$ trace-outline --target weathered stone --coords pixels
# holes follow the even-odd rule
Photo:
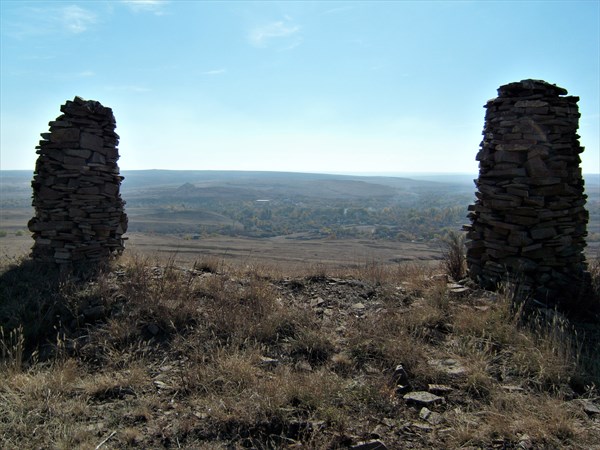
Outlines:
[[[505,169],[491,170],[486,172],[485,176],[488,177],[497,177],[495,178],[502,177],[500,178],[509,177],[521,177],[526,176],[526,168],[520,168],[516,167],[514,168]]]
[[[270,367],[274,367],[276,366],[281,362],[277,359],[271,358],[269,357],[261,356],[260,359],[260,365],[263,366]]]
[[[405,369],[402,364],[398,364],[396,367],[392,376],[392,380],[394,385],[398,385],[407,386],[409,383],[409,378],[407,373]]]
[[[540,177],[534,176],[529,181],[530,184],[534,186],[550,186],[559,184],[561,182],[561,178],[557,177],[543,176]]]
[[[546,164],[540,157],[535,157],[527,160],[525,164],[525,168],[527,169],[527,174],[531,177],[550,177],[551,173]]]
[[[486,288],[494,288],[509,275],[516,279],[524,276],[522,292],[536,292],[543,296],[544,302],[560,303],[563,298],[573,297],[573,287],[580,286],[586,266],[583,254],[588,216],[584,206],[586,199],[583,189],[579,154],[583,151],[576,134],[579,116],[576,97],[566,96],[567,90],[539,80],[523,80],[502,86],[498,90],[498,97],[487,102],[483,139],[476,157],[480,165],[475,204],[468,208],[471,224],[467,229],[467,263],[470,277]],[[547,272],[550,268],[557,273],[550,276]]]
[[[40,260],[48,260],[63,264],[86,260],[95,261],[107,258],[112,252],[120,253],[124,247],[123,235],[127,228],[127,218],[119,191],[122,179],[116,162],[118,137],[114,131],[116,124],[111,110],[94,101],[87,101],[77,97],[60,108],[65,113],[50,123],[50,133],[43,133],[37,152],[39,154],[32,183],[35,217],[27,224],[33,235],[32,258]],[[105,154],[109,154],[115,159],[108,162]]]
[[[95,151],[102,150],[104,145],[104,141],[102,136],[98,136],[94,134],[88,133],[82,133],[81,135],[80,144],[81,148],[87,149]]]
[[[529,236],[527,232],[523,231],[513,231],[509,234],[507,242],[509,246],[516,247],[520,247],[528,245],[534,242]]]
[[[74,143],[79,141],[80,135],[80,130],[77,128],[58,128],[47,134],[50,141],[55,143],[72,142]]]
[[[420,406],[427,406],[440,404],[445,403],[444,398],[436,395],[429,392],[423,391],[416,391],[405,394],[402,398],[410,404],[414,404]]]
[[[443,416],[439,413],[432,411],[425,407],[424,407],[420,410],[419,415],[419,417],[432,425],[438,425],[444,421]]]
[[[467,295],[471,290],[470,288],[465,286],[459,285],[451,287],[448,288],[448,290],[449,294],[454,297],[461,297]]]
[[[530,233],[532,238],[535,240],[545,240],[545,239],[554,237],[557,235],[557,231],[552,227],[545,227],[541,228],[535,228],[531,229]]]
[[[583,411],[590,415],[600,415],[600,406],[599,406],[595,404],[590,401],[584,401],[583,404]]]
[[[503,162],[520,163],[522,159],[520,154],[519,153],[504,151],[499,150],[501,151],[496,151],[493,156],[495,162]]]
[[[516,102],[514,106],[518,108],[525,107],[541,107],[546,106],[549,104],[547,102],[539,100],[522,100],[524,101],[520,101]]]

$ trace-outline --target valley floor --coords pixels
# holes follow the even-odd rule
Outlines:
[[[442,249],[441,243],[399,242],[380,240],[356,239],[313,239],[307,234],[261,238],[214,236],[195,239],[173,235],[140,233],[127,233],[126,247],[129,252],[167,259],[173,259],[179,263],[192,263],[197,260],[208,257],[222,259],[229,262],[276,264],[293,269],[307,265],[321,264],[331,267],[347,267],[361,265],[368,261],[377,261],[387,265],[413,261],[421,261],[439,265]],[[0,238],[1,252],[0,256],[5,260],[14,259],[27,254],[34,242],[27,232],[17,236],[12,233]]]

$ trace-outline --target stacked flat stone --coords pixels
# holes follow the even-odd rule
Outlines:
[[[586,269],[584,251],[588,213],[584,206],[586,202],[579,155],[583,151],[577,134],[579,114],[577,104],[579,97],[566,96],[567,90],[540,80],[524,80],[502,86],[498,90],[498,97],[487,102],[483,140],[476,158],[480,167],[475,204],[469,206],[471,225],[467,225],[467,262],[470,277],[486,288],[493,288],[509,277],[520,282],[524,293],[542,301],[557,303],[574,292]]]
[[[83,261],[97,261],[105,259],[113,253],[120,253],[124,248],[124,234],[127,228],[127,217],[124,211],[124,203],[120,195],[120,185],[122,181],[117,163],[119,156],[117,148],[119,137],[115,132],[116,123],[112,110],[95,101],[75,97],[74,101],[67,101],[61,108],[62,114],[49,124],[50,132],[41,134],[42,139],[36,148],[39,155],[32,183],[35,217],[30,220],[28,225],[33,234],[34,243],[31,255],[33,259],[66,264]]]

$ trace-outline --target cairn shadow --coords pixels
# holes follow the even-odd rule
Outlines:
[[[101,264],[80,266],[75,270],[71,268],[66,270],[55,263],[26,259],[7,268],[0,276],[0,328],[5,349],[11,343],[6,341],[10,335],[14,341],[16,334],[24,343],[23,359],[29,359],[35,351],[39,359],[44,360],[52,354],[57,344],[58,334],[76,315],[66,287],[70,284],[85,282],[95,278],[105,267]]]

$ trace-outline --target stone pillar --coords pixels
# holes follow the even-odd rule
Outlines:
[[[587,266],[583,255],[588,217],[579,154],[583,151],[577,134],[579,114],[577,104],[579,97],[566,96],[567,90],[540,80],[524,80],[501,86],[498,90],[498,97],[487,102],[483,140],[476,158],[480,167],[475,204],[469,206],[471,225],[467,225],[467,264],[470,277],[484,287],[493,289],[501,282],[511,278],[528,294],[540,301],[552,304],[568,301],[579,287]]]
[[[42,139],[36,148],[38,156],[32,184],[35,215],[29,222],[28,227],[33,233],[34,244],[31,255],[32,259],[67,264],[84,261],[99,261],[107,258],[110,254],[123,252],[124,246],[124,234],[127,228],[127,217],[124,211],[124,202],[120,195],[120,185],[122,180],[117,163],[119,156],[117,148],[119,137],[115,132],[116,123],[112,110],[95,101],[75,97],[74,101],[67,101],[61,108],[62,114],[49,124],[50,132],[41,134]]]

